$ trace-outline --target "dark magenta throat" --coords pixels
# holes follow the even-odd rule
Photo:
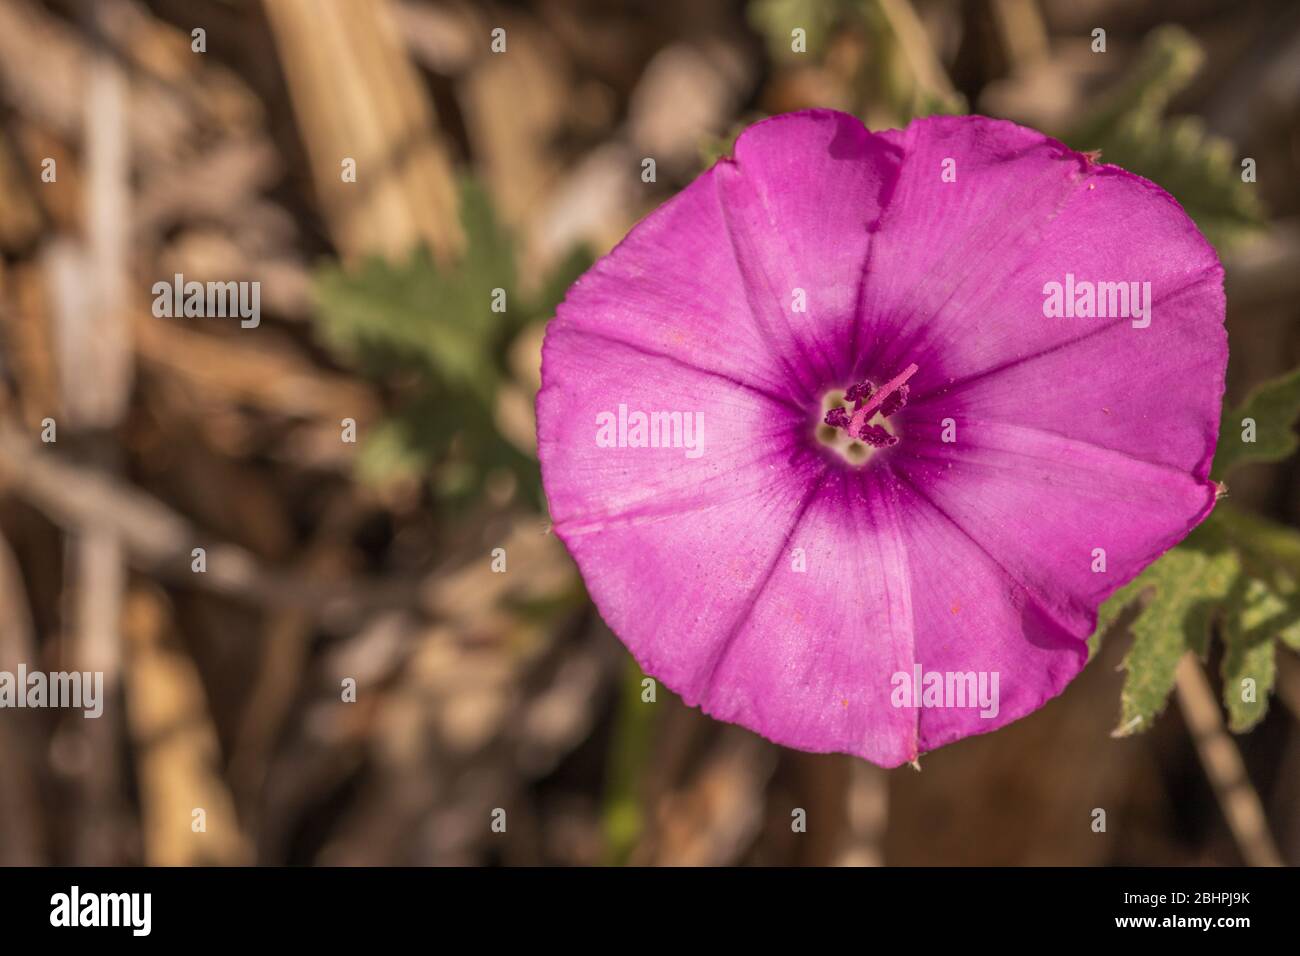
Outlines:
[[[824,421],[826,425],[845,431],[849,437],[876,448],[890,446],[898,443],[898,438],[883,427],[869,423],[876,414],[888,418],[906,405],[908,394],[907,382],[918,370],[918,365],[910,364],[907,368],[878,388],[865,380],[853,385],[845,392],[844,401],[853,403],[853,410],[839,406],[827,412]]]

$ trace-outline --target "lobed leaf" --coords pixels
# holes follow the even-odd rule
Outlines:
[[[1285,459],[1295,452],[1300,443],[1293,426],[1300,415],[1300,367],[1289,373],[1262,383],[1253,390],[1242,404],[1230,412],[1226,411],[1221,422],[1219,443],[1214,464],[1215,475],[1222,478],[1239,465],[1250,462],[1275,462]]]
[[[1121,696],[1121,717],[1114,736],[1124,736],[1147,729],[1164,708],[1174,684],[1176,665],[1188,649],[1204,657],[1207,651],[1211,624],[1220,603],[1227,597],[1240,572],[1240,564],[1234,551],[1205,552],[1182,546],[1167,553],[1143,574],[1152,595],[1131,625],[1133,644],[1121,665],[1127,674]]]
[[[1234,732],[1243,732],[1258,723],[1266,713],[1275,678],[1275,646],[1269,622],[1285,609],[1285,604],[1260,580],[1247,580],[1240,601],[1225,615],[1221,629],[1225,650],[1221,667],[1224,703],[1229,716],[1229,727]]]
[[[1165,117],[1168,104],[1197,74],[1205,58],[1199,42],[1181,27],[1166,25],[1151,32],[1133,68],[1061,137],[1081,151],[1100,150],[1103,162],[1116,164],[1154,181],[1175,196],[1190,216],[1216,244],[1223,244],[1246,230],[1257,228],[1264,222],[1263,209],[1251,185],[1243,182],[1237,158],[1229,141],[1208,134],[1200,120],[1193,117]]]

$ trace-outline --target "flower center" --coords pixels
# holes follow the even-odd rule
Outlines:
[[[822,443],[834,448],[853,464],[861,464],[869,457],[870,449],[888,447],[897,443],[899,439],[887,426],[886,420],[906,405],[908,394],[907,382],[918,370],[918,365],[910,364],[907,368],[878,388],[865,380],[849,387],[841,396],[834,392],[828,396],[829,409],[825,412],[824,426],[819,429],[818,438]]]

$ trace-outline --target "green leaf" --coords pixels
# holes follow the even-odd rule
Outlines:
[[[1190,83],[1204,62],[1204,54],[1199,42],[1183,28],[1167,24],[1151,32],[1146,38],[1136,61],[1119,81],[1093,100],[1090,109],[1071,129],[1071,138],[1092,142],[1093,148],[1116,128],[1134,117],[1158,120],[1164,113],[1170,101]]]
[[[587,250],[575,248],[527,297],[517,290],[514,246],[510,237],[496,222],[485,190],[468,180],[462,186],[460,208],[467,240],[465,255],[452,267],[438,267],[425,249],[416,250],[402,262],[372,256],[353,269],[325,265],[315,276],[318,324],[324,342],[344,358],[356,361],[367,374],[390,385],[396,408],[365,434],[356,465],[363,480],[376,483],[426,474],[438,499],[454,502],[481,491],[488,476],[505,471],[514,476],[523,499],[534,502],[540,487],[536,461],[519,451],[497,431],[494,418],[498,388],[507,379],[506,355],[510,341],[530,320],[551,315],[570,284],[592,263]],[[505,312],[493,310],[496,289],[505,294]]]
[[[1244,571],[1254,590],[1243,593],[1239,600],[1250,603],[1250,615],[1246,619],[1246,629],[1267,628],[1268,637],[1300,652],[1300,532],[1222,503],[1214,514],[1215,524],[1221,534],[1237,549]]]
[[[903,125],[916,116],[967,113],[967,103],[951,82],[932,45],[923,23],[908,0],[752,0],[747,9],[748,22],[764,37],[773,60],[780,64],[822,61],[833,29],[839,27],[866,35],[871,50],[866,69],[858,70],[849,80],[859,113],[868,98],[887,109],[894,123]],[[705,145],[704,158],[708,164],[727,151],[726,139]],[[807,53],[793,52],[791,30],[799,27],[806,31]]]
[[[1098,616],[1098,629],[1088,644],[1095,655],[1098,641],[1127,609],[1140,603],[1141,609],[1130,626],[1134,641],[1123,663],[1126,673],[1117,737],[1148,729],[1164,707],[1172,687],[1179,658],[1189,650],[1205,658],[1212,633],[1218,633],[1223,643],[1223,697],[1231,728],[1239,733],[1255,725],[1265,714],[1275,678],[1275,655],[1278,642],[1300,651],[1300,532],[1220,501],[1212,515],[1181,544],[1167,553],[1105,603]]]
[[[914,118],[938,114],[964,114],[969,109],[965,99],[955,88],[935,51],[923,24],[908,0],[864,0],[861,5],[862,18],[872,46],[875,76],[872,84],[885,99],[901,126]]]
[[[1099,650],[1102,639],[1128,608],[1149,588],[1155,586],[1153,570],[1149,567],[1131,582],[1112,595],[1099,609],[1096,628],[1088,643],[1090,660]]]
[[[819,56],[824,49],[832,28],[846,6],[841,0],[753,0],[746,9],[749,24],[766,40],[770,56],[777,62],[792,62],[806,55]],[[792,48],[792,30],[802,27],[806,36],[806,54],[795,52]]]
[[[578,246],[571,250],[551,271],[545,278],[541,286],[528,298],[520,326],[534,319],[548,319],[554,316],[556,308],[563,300],[569,288],[592,266],[594,259],[590,249],[584,246]]]
[[[1229,727],[1234,732],[1243,732],[1258,723],[1266,713],[1275,678],[1275,644],[1270,631],[1270,621],[1286,611],[1286,604],[1262,580],[1245,581],[1240,603],[1225,617],[1221,631],[1225,646],[1222,668],[1224,703],[1229,715]]]
[[[514,291],[514,257],[510,242],[496,224],[483,189],[467,181],[462,188],[461,209],[467,240],[467,253],[455,269],[438,270],[426,248],[415,250],[405,262],[393,263],[379,256],[366,259],[355,272],[331,266],[320,269],[315,280],[320,326],[328,345],[373,367],[418,364],[435,377],[486,397],[492,393],[496,375],[493,359],[505,314],[492,310],[494,289],[504,290],[508,310]]]
[[[1216,608],[1228,595],[1241,569],[1234,551],[1203,552],[1186,546],[1171,550],[1145,572],[1145,587],[1152,592],[1149,600],[1132,623],[1133,644],[1123,662],[1126,677],[1121,696],[1121,715],[1114,736],[1125,736],[1148,728],[1165,706],[1174,684],[1177,662],[1189,649],[1204,658]]]
[[[1249,462],[1275,462],[1285,459],[1295,452],[1300,443],[1293,426],[1300,414],[1300,367],[1287,374],[1263,383],[1253,390],[1242,405],[1224,414],[1220,427],[1219,443],[1214,464],[1215,475],[1223,479],[1236,466]]]
[[[1201,67],[1205,56],[1198,41],[1182,28],[1168,24],[1149,33],[1135,65],[1115,86],[1097,99],[1092,109],[1075,125],[1062,133],[1062,139],[1081,151],[1100,150],[1103,162],[1116,164],[1152,180],[1171,193],[1216,245],[1228,242],[1245,231],[1259,227],[1265,218],[1253,185],[1242,182],[1239,160],[1229,142],[1207,134],[1200,120],[1192,117],[1166,118],[1165,112],[1171,99],[1185,88]]]

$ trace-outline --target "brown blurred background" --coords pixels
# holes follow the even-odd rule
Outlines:
[[[502,864],[1228,864],[1300,860],[1300,666],[1282,652],[1278,696],[1266,720],[1248,735],[1209,734],[1244,761],[1243,797],[1263,808],[1247,846],[1229,824],[1188,726],[1198,700],[1184,694],[1146,735],[1113,740],[1127,637],[1118,632],[1063,696],[1015,726],[925,755],[920,772],[786,750],[688,709],[662,688],[645,704],[640,674],[592,609],[562,545],[549,533],[534,460],[532,409],[542,328],[569,280],[711,162],[756,117],[812,105],[848,109],[879,129],[927,112],[970,110],[1019,120],[1140,171],[1173,191],[1217,244],[1228,268],[1231,400],[1300,360],[1300,8],[1286,0],[975,0],[730,0],[467,2],[463,0],[0,0],[0,669],[103,670],[110,694],[100,721],[67,711],[0,711],[0,863]],[[261,320],[155,317],[152,286],[180,272],[188,281],[259,281]],[[1300,472],[1294,460],[1241,473],[1232,497],[1284,524],[1300,520]],[[1258,183],[1240,183],[1241,158],[1257,161]],[[807,31],[807,52],[789,49],[793,27]],[[491,290],[506,291],[506,312],[490,311]]]

